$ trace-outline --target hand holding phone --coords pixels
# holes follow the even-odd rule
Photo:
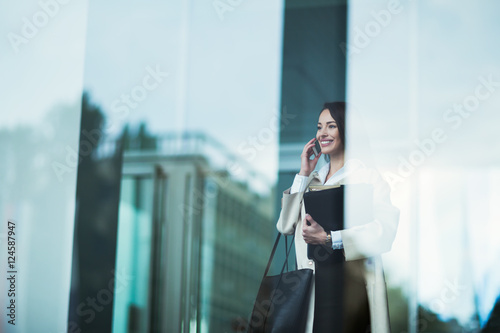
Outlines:
[[[315,137],[306,143],[303,149],[301,156],[301,168],[298,174],[304,176],[309,176],[316,166],[318,160],[321,155],[321,148],[319,142],[318,143]]]
[[[321,152],[321,148],[320,144],[318,140],[315,140],[315,146],[313,148],[313,153],[315,157]]]

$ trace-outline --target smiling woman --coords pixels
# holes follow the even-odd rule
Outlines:
[[[341,102],[334,102],[332,103],[325,103],[324,108],[320,115],[318,123],[318,128],[316,138],[320,143],[321,149],[321,153],[324,154],[328,161],[332,161],[332,158],[342,164],[344,163],[345,137],[345,103]],[[332,165],[328,177],[332,176],[336,171],[340,169],[342,165]]]
[[[319,117],[316,137],[305,144],[301,156],[301,168],[290,189],[284,191],[282,208],[277,225],[278,232],[288,235],[295,234],[295,246],[298,268],[314,270],[315,281],[310,304],[306,332],[362,332],[370,330],[374,332],[390,332],[387,302],[387,295],[380,254],[390,250],[395,237],[399,218],[399,210],[391,204],[389,187],[376,170],[367,168],[359,159],[350,158],[344,162],[345,142],[345,102],[324,103]],[[321,199],[323,203],[321,209],[313,214],[304,203],[303,195],[313,187],[317,190],[328,184],[324,189],[337,185],[341,188],[341,197],[330,197],[328,204],[324,204],[325,196]],[[343,205],[351,200],[363,211],[372,212],[344,221]],[[321,220],[333,210],[333,216],[339,216],[341,228],[336,231],[326,227],[332,221]],[[328,157],[329,163],[317,171],[313,171],[321,155]],[[311,159],[316,140],[320,142],[321,152]],[[318,257],[316,249],[322,246],[327,254]],[[353,193],[364,187],[362,196],[353,196]],[[353,217],[347,211],[345,216]]]

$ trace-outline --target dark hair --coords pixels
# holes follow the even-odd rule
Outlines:
[[[320,114],[326,109],[329,110],[330,114],[335,121],[336,121],[341,141],[345,149],[345,102],[328,102],[324,104]]]

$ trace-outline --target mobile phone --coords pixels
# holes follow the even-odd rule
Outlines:
[[[315,158],[318,155],[321,150],[321,148],[320,144],[318,140],[315,140],[315,146],[313,147],[313,151]]]

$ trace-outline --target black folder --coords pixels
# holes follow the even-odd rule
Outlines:
[[[321,186],[304,193],[304,199],[305,211],[328,232],[340,230],[344,229],[344,208],[345,190],[349,191],[349,195],[359,201],[360,212],[356,212],[356,219],[366,223],[372,219],[373,207],[373,186],[370,184],[349,184],[333,187],[324,186],[321,191]],[[334,250],[329,246],[308,244],[308,257],[314,260],[318,263],[322,263],[343,261],[344,257],[342,251]]]

